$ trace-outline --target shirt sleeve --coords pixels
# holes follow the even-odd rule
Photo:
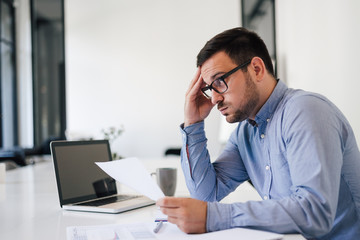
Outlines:
[[[283,112],[281,137],[286,146],[286,157],[289,168],[289,177],[292,183],[289,195],[278,199],[270,199],[262,201],[251,201],[243,203],[224,204],[220,203],[208,203],[207,230],[212,231],[235,227],[246,227],[282,233],[289,233],[298,232],[309,238],[320,237],[331,231],[337,208],[340,185],[341,169],[346,139],[350,130],[346,121],[334,106],[330,106],[328,102],[306,98],[299,100],[297,106],[293,106]]]
[[[219,201],[233,191],[244,181],[248,179],[248,176],[245,169],[236,146],[233,140],[229,141],[221,155],[217,158],[215,162],[211,163],[209,154],[207,148],[207,141],[204,130],[204,122],[200,122],[186,127],[181,126],[181,130],[183,138],[183,144],[181,154],[181,164],[185,177],[187,186],[192,197],[201,200],[210,202]]]

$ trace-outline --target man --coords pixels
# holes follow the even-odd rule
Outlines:
[[[288,88],[282,81],[275,79],[271,59],[264,43],[256,34],[243,28],[236,28],[225,31],[208,41],[197,57],[198,69],[186,94],[185,105],[185,120],[181,128],[183,133],[182,166],[188,188],[193,198],[177,198],[165,197],[157,202],[164,214],[168,215],[168,221],[177,224],[182,231],[189,233],[200,233],[236,227],[246,227],[283,233],[300,233],[307,238],[326,239],[355,239],[360,237],[360,179],[357,175],[360,171],[360,153],[351,127],[341,112],[327,99],[321,95]],[[230,138],[224,150],[214,163],[210,162],[204,129],[204,121],[215,105],[229,123],[240,122]],[[223,204],[218,202],[235,189],[243,182],[250,179],[264,201],[251,201],[243,203]]]

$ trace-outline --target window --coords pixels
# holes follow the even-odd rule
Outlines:
[[[33,65],[33,75],[34,129],[34,145],[38,146],[52,139],[65,139],[66,119],[65,112],[65,72],[64,33],[64,13],[63,0],[31,0],[32,35]]]
[[[0,75],[0,148],[10,148],[19,146],[25,148],[34,148],[34,150],[45,147],[49,140],[65,138],[66,121],[65,110],[65,73],[64,34],[64,0],[29,0],[16,2],[18,7],[14,8],[14,0],[1,0],[0,10],[1,24],[0,35],[1,39],[0,48],[1,52]],[[31,17],[24,18],[24,13],[30,13]],[[45,152],[29,151],[36,154]],[[16,45],[20,51],[16,54]],[[31,18],[31,35],[29,21]],[[24,29],[30,32],[25,34]],[[20,35],[16,38],[16,32]]]
[[[264,41],[268,49],[270,55],[273,61],[275,77],[277,73],[276,48],[275,20],[275,0],[242,0],[242,25],[246,28],[256,32]]]
[[[0,129],[1,136],[0,141],[0,148],[8,148],[18,144],[17,127],[17,114],[16,67],[15,54],[14,13],[13,1],[7,0],[1,0],[0,10],[1,20],[1,28],[0,32],[1,38],[0,50],[1,48],[0,81],[0,122],[1,120]]]

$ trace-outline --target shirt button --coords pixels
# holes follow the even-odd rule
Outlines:
[[[267,170],[271,169],[269,168],[271,167],[267,165],[265,168]]]
[[[267,200],[268,198],[268,196],[266,194],[263,198],[265,199],[263,200]]]
[[[261,137],[263,140],[265,138],[265,134],[261,134],[260,138]]]
[[[271,119],[266,119],[267,122],[271,121],[269,120]]]

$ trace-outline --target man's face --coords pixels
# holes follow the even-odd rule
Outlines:
[[[257,87],[248,72],[244,73],[240,70],[228,76],[225,80],[228,86],[227,91],[221,94],[213,91],[211,100],[213,104],[217,104],[218,109],[226,118],[229,123],[239,122],[249,118],[253,119],[255,115],[254,111],[259,102],[259,93]],[[213,81],[237,66],[229,57],[225,52],[218,52],[206,61],[201,67],[201,74],[204,81],[204,85],[210,85]]]

